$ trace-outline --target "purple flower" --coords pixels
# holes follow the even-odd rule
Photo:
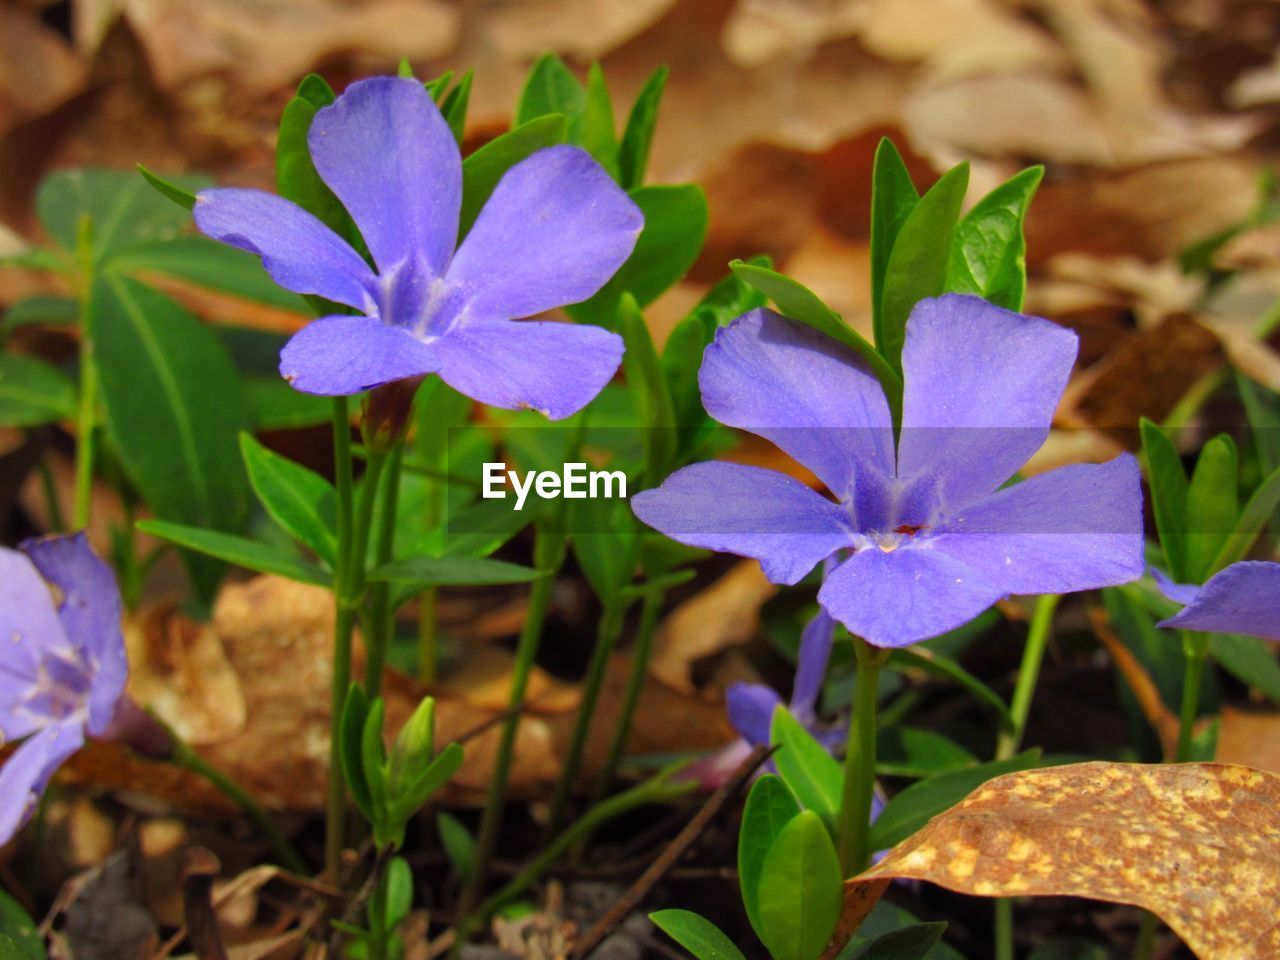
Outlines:
[[[835,498],[830,500],[783,473],[723,462],[698,463],[673,473],[660,487],[632,498],[639,519],[682,543],[757,558],[772,582],[793,585],[827,557],[840,560],[818,593],[819,604],[857,635],[882,648],[908,645],[958,627],[1006,595],[1072,592],[1132,581],[1143,573],[1141,499],[1138,464],[1127,454],[1108,462],[1064,467],[999,489],[1044,442],[1077,353],[1076,335],[1048,321],[1002,310],[972,296],[949,295],[919,302],[908,321],[902,358],[905,383],[901,433],[896,446],[887,398],[854,352],[817,332],[767,310],[753,310],[720,331],[704,355],[699,377],[703,403],[711,417],[767,438],[816,474]]]
[[[495,407],[536,409],[555,419],[570,415],[594,398],[616,371],[623,351],[621,338],[600,328],[548,322],[511,322],[593,296],[630,255],[644,221],[638,208],[586,151],[562,145],[541,150],[507,170],[457,251],[463,168],[454,136],[422,84],[411,79],[382,77],[357,82],[315,116],[307,140],[316,172],[347,209],[364,238],[377,270],[319,219],[281,197],[250,189],[213,189],[200,192],[194,211],[196,226],[210,237],[259,255],[267,271],[283,287],[352,307],[362,315],[323,316],[295,335],[282,351],[280,371],[300,392],[345,396],[391,382],[436,373],[461,393]]]
[[[0,670],[0,731],[5,741],[26,738],[0,770],[0,844],[8,841],[30,816],[53,772],[90,737],[110,737],[124,705],[127,665],[120,625],[121,604],[117,586],[111,570],[93,553],[83,534],[26,541],[18,551],[0,548],[0,640],[7,649]]]
[[[1159,627],[1218,633],[1243,634],[1280,642],[1280,563],[1244,561],[1230,565],[1213,576],[1202,586],[1176,584],[1159,571],[1153,570],[1153,575],[1162,593],[1172,601],[1185,605],[1177,614],[1158,623]]]

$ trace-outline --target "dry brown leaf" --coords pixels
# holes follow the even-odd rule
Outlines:
[[[1280,774],[1280,714],[1275,711],[1248,711],[1226,706],[1221,711],[1215,759],[1219,762],[1247,766]]]
[[[676,0],[525,0],[519,3],[490,4],[479,8],[478,30],[491,39],[505,57],[518,62],[530,60],[549,50],[586,60],[597,59],[650,26],[672,7]]]
[[[1260,960],[1280,954],[1280,926],[1274,909],[1280,894],[1280,775],[1227,764],[1145,765],[1094,762],[1012,773],[993,779],[892,850],[884,860],[847,883],[854,886],[892,879],[924,880],[958,892],[986,897],[1073,896],[1138,906],[1157,914],[1204,960]]]

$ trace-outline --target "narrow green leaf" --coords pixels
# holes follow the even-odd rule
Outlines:
[[[772,774],[764,774],[753,784],[745,805],[739,832],[737,862],[743,904],[750,922],[757,935],[763,935],[759,914],[759,887],[766,855],[787,823],[800,813],[801,808],[794,795],[780,778]]]
[[[318,74],[308,74],[300,82],[296,92],[298,96],[306,100],[318,108],[332,104],[336,99],[336,95],[326,80]]]
[[[619,146],[616,135],[611,99],[602,69],[597,61],[589,69],[581,123],[581,144],[615,180],[620,178],[618,158]]]
[[[275,574],[301,582],[327,587],[332,586],[332,576],[320,567],[259,541],[207,529],[159,520],[144,520],[137,523],[138,529],[185,548],[258,572]]]
[[[473,71],[469,70],[462,76],[459,82],[449,93],[441,107],[442,114],[445,118],[456,141],[461,144],[463,139],[470,95],[473,82]]]
[[[464,881],[469,877],[474,866],[476,841],[469,831],[456,817],[444,810],[437,814],[437,826],[442,846],[459,879]]]
[[[843,896],[842,875],[833,843],[821,820],[813,811],[807,810],[798,814],[786,824],[765,857],[761,872],[758,907],[762,929],[761,938],[774,960],[817,960],[831,936],[840,915]]]
[[[241,433],[240,442],[241,452],[251,485],[268,514],[285,530],[313,551],[332,568],[336,561],[336,494],[330,482],[313,471],[265,448],[250,433]]]
[[[607,602],[617,601],[623,589],[632,582],[635,571],[635,543],[639,526],[625,500],[609,498],[586,498],[569,501],[565,529],[572,530],[571,547],[583,573],[600,599]]]
[[[618,328],[625,345],[623,364],[629,390],[634,396],[642,427],[646,469],[646,486],[655,486],[668,472],[674,452],[676,419],[673,405],[661,363],[644,317],[631,294],[624,294],[620,303]]]
[[[17,960],[45,960],[46,954],[44,939],[39,930],[37,925],[23,907],[9,894],[0,888],[0,934],[7,938],[14,952],[9,955]],[[4,954],[0,949],[0,960],[10,960]]]
[[[619,301],[623,293],[630,292],[640,307],[646,306],[680,280],[694,263],[705,239],[708,222],[708,211],[705,193],[695,184],[640,186],[629,193],[644,215],[645,223],[632,254],[608,283],[590,299],[565,309],[578,321],[612,328],[616,322]]]
[[[887,665],[892,669],[919,669],[943,679],[955,682],[981,703],[996,713],[1004,729],[1012,729],[1012,718],[1007,703],[987,685],[967,671],[954,660],[936,652],[917,645],[916,647],[897,649],[891,653]]]
[[[947,927],[945,921],[916,924],[881,934],[868,942],[846,949],[839,954],[837,960],[925,960],[941,938]]]
[[[77,404],[77,388],[66,375],[56,368],[36,359],[17,354],[0,354],[0,427],[31,426],[74,418]]]
[[[895,725],[877,731],[877,770],[880,775],[919,778],[934,776],[940,773],[976,765],[977,759],[972,753],[946,736],[928,729],[901,725]]]
[[[0,328],[7,332],[22,326],[38,324],[63,325],[78,325],[80,317],[80,306],[73,298],[56,296],[32,296],[20,300],[9,307],[0,323]]]
[[[783,707],[778,707],[772,719],[771,740],[780,747],[774,755],[774,762],[781,778],[805,808],[818,814],[832,832],[841,804],[843,775],[840,765],[814,737]]]
[[[228,353],[215,333],[175,302],[136,281],[107,274],[93,286],[89,326],[99,371],[106,427],[128,477],[160,519],[229,532],[241,530],[248,516],[249,484],[239,460],[238,434],[251,426],[240,382]],[[199,592],[210,598],[221,570],[190,555],[187,564]]]
[[[360,684],[352,683],[349,687],[340,720],[340,758],[345,782],[365,820],[373,821],[374,816],[371,793],[365,776],[362,754],[363,733],[369,712],[369,704],[367,696]]]
[[[922,299],[939,295],[945,290],[949,253],[968,181],[969,169],[967,163],[962,163],[942,176],[909,212],[897,235],[886,264],[880,323],[876,331],[876,346],[895,371],[901,372],[901,358],[907,320],[916,303]]]
[[[1238,457],[1234,442],[1224,434],[1210,439],[1202,448],[1188,486],[1186,516],[1187,575],[1190,582],[1199,583],[1208,577],[1215,558],[1234,529],[1239,511],[1238,494]]]
[[[1219,634],[1210,634],[1210,650],[1216,661],[1245,684],[1262,692],[1274,702],[1280,703],[1280,666],[1277,662],[1273,645],[1254,637]]]
[[[1280,506],[1280,467],[1268,475],[1251,496],[1236,520],[1232,531],[1225,539],[1219,551],[1207,569],[1206,578],[1232,564],[1245,558],[1259,535]]]
[[[196,202],[196,197],[194,193],[165,179],[158,176],[140,163],[136,165],[138,171],[153,188],[171,201],[188,210],[192,210]]]
[[[1172,442],[1157,424],[1144,417],[1140,421],[1140,430],[1152,504],[1159,540],[1164,553],[1170,576],[1177,582],[1188,582],[1188,549],[1186,541],[1188,481],[1179,456]]]
[[[1041,755],[1040,749],[1031,749],[1006,760],[990,762],[973,767],[949,772],[915,783],[891,799],[871,826],[870,845],[873,850],[882,850],[895,846],[917,831],[934,816],[953,806],[986,781],[1002,774],[1036,767]]]
[[[318,110],[332,103],[336,97],[323,79],[313,74],[305,78],[299,86],[297,95],[286,104],[278,129],[276,147],[276,181],[279,194],[310,212],[358,249],[364,252],[364,246],[358,231],[345,208],[319,176],[313,164],[307,139],[311,125]]]
[[[459,239],[464,238],[502,176],[509,169],[538,150],[565,142],[567,125],[565,117],[558,114],[536,117],[517,126],[476,150],[463,161],[463,196],[460,216]]]
[[[398,797],[392,800],[391,817],[393,823],[405,823],[423,807],[432,795],[447,783],[457,772],[464,760],[464,750],[459,743],[449,743],[420,773],[404,790]]]
[[[777,305],[781,313],[826,335],[858,353],[871,369],[884,389],[892,407],[901,401],[902,379],[879,352],[809,289],[796,281],[770,269],[736,260],[729,264],[734,274],[757,289]]]
[[[570,142],[580,143],[578,136],[581,126],[581,117],[586,105],[586,93],[577,79],[560,58],[554,54],[546,54],[535,62],[527,79],[517,105],[514,125],[517,127],[533,119],[550,114],[561,114],[568,119],[570,126]]]
[[[998,306],[1017,311],[1021,309],[1026,287],[1026,246],[1023,228],[1027,211],[1044,173],[1044,167],[1036,166],[1024,170],[994,189],[975,205],[958,223],[949,261],[945,289],[951,292],[975,294]]]
[[[439,557],[419,556],[397,560],[371,571],[368,575],[368,580],[410,583],[422,586],[472,586],[506,584],[532,581],[543,575],[535,569],[507,562],[483,558],[460,556]]]
[[[620,184],[629,190],[643,184],[661,100],[669,72],[668,66],[660,66],[650,75],[633,104],[624,132],[618,154]]]
[[[393,857],[389,862],[382,882],[385,886],[385,913],[382,919],[383,929],[389,932],[394,931],[408,915],[412,907],[413,889],[413,876],[409,865],[402,857]]]
[[[360,751],[361,771],[370,795],[370,807],[373,812],[372,820],[376,831],[379,827],[395,829],[395,822],[388,823],[385,815],[390,804],[386,753],[383,738],[385,719],[385,702],[379,697],[375,697],[369,703],[361,733]]]
[[[745,960],[744,955],[721,930],[709,921],[697,914],[686,910],[668,909],[649,914],[649,919],[669,936],[686,949],[698,960]]]
[[[873,170],[870,252],[873,322],[873,329],[877,343],[883,342],[882,330],[885,277],[893,247],[906,220],[919,201],[919,196],[899,152],[891,140],[886,137],[880,141],[875,156]]]
[[[448,89],[454,74],[453,70],[448,70],[439,76],[431,80],[424,83],[425,88],[434,101],[440,102]]]

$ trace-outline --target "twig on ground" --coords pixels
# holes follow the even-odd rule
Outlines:
[[[197,960],[229,960],[222,940],[217,917],[212,902],[212,888],[221,868],[220,860],[206,848],[194,847],[187,851],[185,860],[182,895],[184,919],[187,930],[187,938]]]

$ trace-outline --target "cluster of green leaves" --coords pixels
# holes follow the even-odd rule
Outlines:
[[[334,927],[349,935],[353,939],[345,947],[344,955],[351,960],[399,960],[404,954],[404,942],[398,934],[399,925],[409,916],[413,900],[413,880],[411,868],[403,858],[395,856],[387,860],[375,882],[365,909],[366,923],[363,927],[336,919],[330,921]]]

